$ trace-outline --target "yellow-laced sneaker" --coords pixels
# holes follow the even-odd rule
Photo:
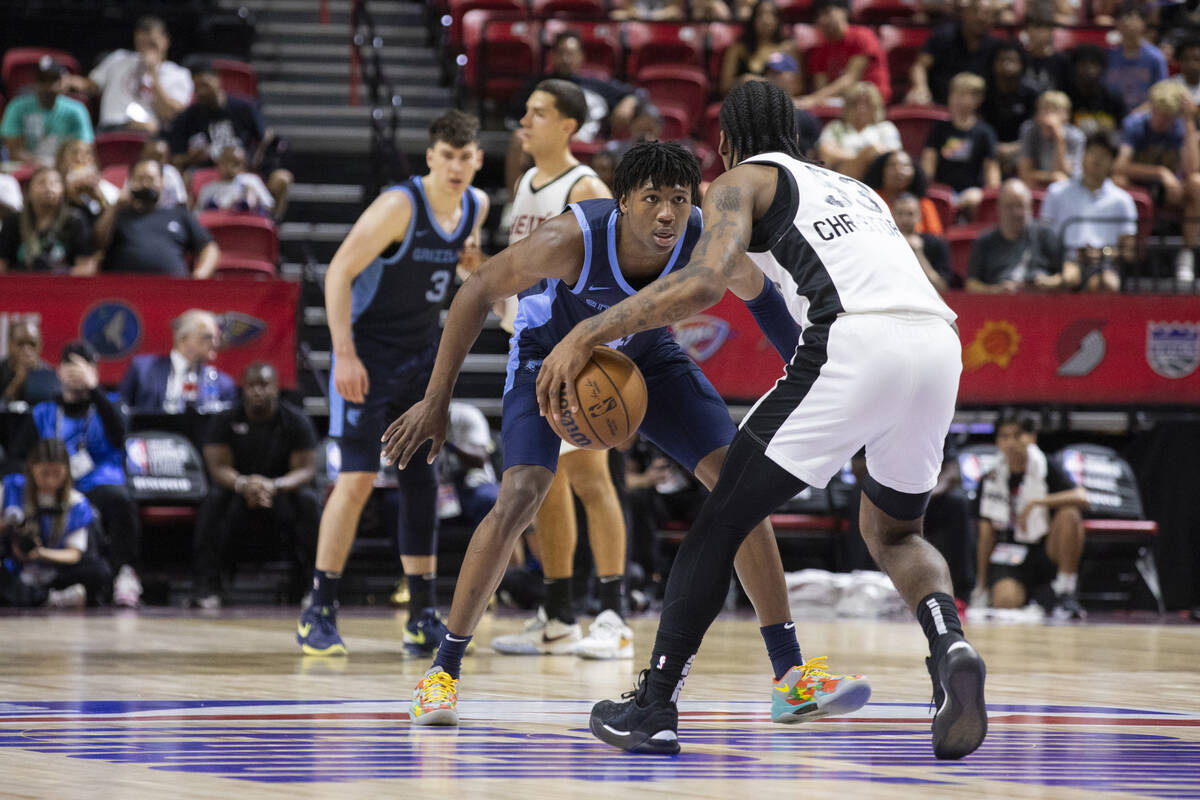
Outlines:
[[[856,711],[868,702],[871,692],[870,684],[862,675],[846,676],[831,675],[827,670],[826,657],[822,656],[811,659],[803,664],[792,668],[779,679],[774,681],[772,696],[772,718],[774,722],[786,724],[812,720],[831,715],[841,715]]]
[[[425,674],[414,690],[409,712],[411,723],[417,725],[435,725],[454,726],[458,724],[458,717],[456,709],[457,699],[457,679],[452,678],[441,666],[433,665]]]

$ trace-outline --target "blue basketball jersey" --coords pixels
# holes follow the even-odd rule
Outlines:
[[[583,233],[584,256],[581,274],[573,286],[559,279],[547,279],[522,294],[511,340],[505,393],[512,387],[515,369],[536,370],[555,345],[578,323],[600,313],[636,292],[622,272],[617,260],[616,225],[619,214],[616,201],[611,199],[596,199],[570,204],[568,210],[573,213]],[[702,216],[699,208],[693,207],[686,227],[658,278],[686,265],[702,231]],[[674,340],[668,328],[662,327],[638,333],[610,344],[636,361],[663,340]]]
[[[454,280],[460,251],[475,226],[479,209],[474,192],[469,188],[463,193],[461,218],[457,227],[453,232],[444,232],[431,211],[421,178],[413,177],[384,191],[405,191],[412,206],[411,222],[403,240],[390,246],[354,279],[352,286],[352,320],[356,345],[364,339],[390,347],[416,348],[437,340],[439,316]]]

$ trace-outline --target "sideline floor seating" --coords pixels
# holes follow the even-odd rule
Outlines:
[[[138,504],[143,523],[149,525],[165,525],[194,522],[196,516],[196,509],[208,493],[208,485],[204,467],[198,450],[190,440],[180,433],[151,430],[130,433],[125,440],[127,483],[132,497]]]

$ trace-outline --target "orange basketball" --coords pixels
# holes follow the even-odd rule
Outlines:
[[[604,450],[622,444],[632,437],[644,418],[647,402],[647,388],[642,374],[631,359],[614,349],[604,346],[595,348],[591,357],[576,379],[576,390],[580,406],[579,412],[573,415],[566,405],[565,394],[561,393],[559,400],[562,423],[558,424],[552,416],[547,418],[555,432],[565,441],[581,449]]]

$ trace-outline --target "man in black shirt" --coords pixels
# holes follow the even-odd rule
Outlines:
[[[959,19],[945,24],[934,31],[913,64],[910,73],[911,88],[906,98],[907,103],[945,105],[948,99],[950,78],[963,72],[988,75],[992,49],[998,41],[990,33],[994,23],[995,11],[992,0],[958,0]]]
[[[195,538],[195,601],[201,608],[220,608],[220,576],[222,563],[236,551],[271,549],[276,552],[283,548],[295,558],[295,588],[300,586],[312,568],[310,558],[316,547],[319,501],[311,485],[315,472],[317,438],[311,423],[298,409],[280,401],[276,370],[266,363],[249,365],[243,375],[243,403],[213,418],[202,450],[214,486],[201,510]],[[259,533],[273,529],[276,538],[264,542]]]
[[[294,175],[282,167],[279,140],[267,126],[257,105],[249,99],[226,93],[222,87],[219,74],[210,62],[201,60],[192,65],[192,78],[194,86],[193,103],[176,117],[167,135],[173,163],[181,172],[190,168],[214,165],[226,147],[240,147],[251,156],[249,167],[265,181],[275,203],[275,219],[282,219]]]
[[[967,291],[985,293],[1006,293],[1029,289],[1052,291],[1072,287],[1065,284],[1062,269],[1061,245],[1053,230],[1032,220],[1032,195],[1023,182],[1014,178],[1003,183],[997,199],[998,225],[978,238],[971,247],[966,287]]]
[[[1066,92],[1071,102],[1074,125],[1088,135],[1101,130],[1120,130],[1127,111],[1122,94],[1103,81],[1108,58],[1107,52],[1097,45],[1081,44],[1072,49],[1069,55],[1070,71]]]
[[[194,264],[190,276],[199,279],[208,279],[214,274],[220,255],[218,247],[208,232],[184,206],[160,208],[158,202],[163,187],[161,165],[151,158],[141,158],[131,166],[127,182],[117,203],[106,209],[97,221],[95,231],[98,244],[108,251],[101,271],[162,275],[172,277],[188,277],[190,272],[184,257],[187,252],[194,254]]]

